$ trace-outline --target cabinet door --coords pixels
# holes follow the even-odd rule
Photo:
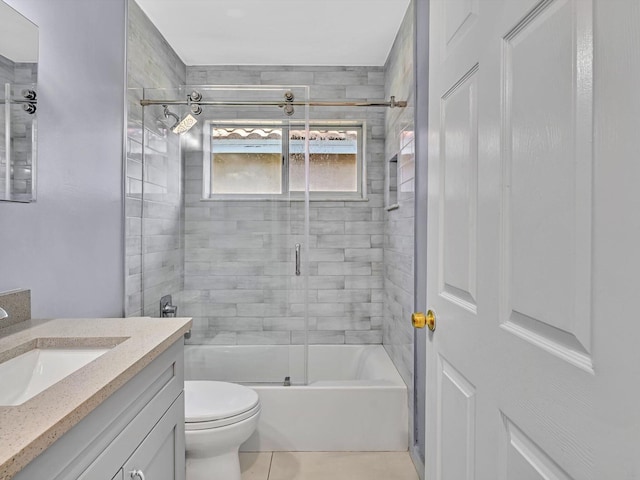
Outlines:
[[[151,480],[185,480],[185,470],[184,409],[184,394],[181,394],[124,465],[124,480],[140,480],[144,478]],[[135,474],[140,471],[142,475]]]

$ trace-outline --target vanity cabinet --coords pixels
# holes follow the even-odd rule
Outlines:
[[[51,479],[49,480],[185,480],[184,407],[184,360],[183,343],[181,339],[160,355],[16,475],[15,480]]]

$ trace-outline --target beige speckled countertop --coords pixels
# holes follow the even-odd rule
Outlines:
[[[29,321],[0,330],[0,362],[26,351],[34,345],[51,347],[94,346],[99,347],[116,345],[111,350],[19,406],[0,406],[0,479],[6,480],[11,478],[37,456],[81,420],[182,336],[191,326],[191,318],[140,318],[136,317],[120,319],[62,319],[43,321]]]

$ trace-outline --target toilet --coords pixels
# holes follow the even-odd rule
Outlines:
[[[185,381],[185,426],[186,448],[186,480],[210,480],[214,479],[235,480],[241,479],[238,451],[241,444],[248,439],[256,429],[261,409],[258,394],[250,388],[237,384],[214,381]]]

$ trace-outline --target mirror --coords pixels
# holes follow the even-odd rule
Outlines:
[[[36,133],[38,48],[38,27],[7,4],[0,0],[0,200],[7,201],[30,202],[35,200]]]

